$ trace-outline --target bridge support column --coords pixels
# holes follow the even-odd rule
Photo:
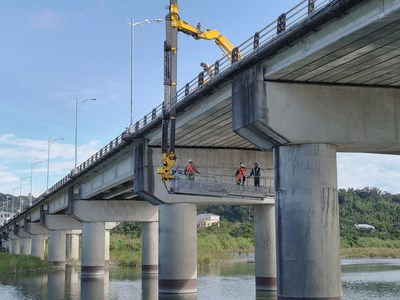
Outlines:
[[[34,256],[41,258],[43,261],[44,257],[45,247],[44,239],[44,235],[32,235],[31,251],[31,255]]]
[[[66,258],[66,231],[64,230],[50,230],[49,233],[48,256],[48,261],[53,264],[53,266],[60,268],[65,268]]]
[[[276,248],[275,225],[275,212],[274,205],[255,205],[254,208],[255,243],[255,266],[256,290],[261,291],[277,291],[276,274]]]
[[[163,204],[159,205],[159,293],[179,294],[188,293],[197,293],[197,235],[196,208],[196,204],[179,203],[177,204]]]
[[[13,254],[20,254],[20,238],[16,238],[11,240],[11,249],[10,253]]]
[[[105,242],[105,222],[82,222],[82,252],[81,275],[82,277],[99,276],[104,276],[104,266],[105,252],[104,248]]]
[[[105,229],[105,238],[104,257],[104,261],[105,265],[107,265],[109,264],[110,256],[110,230]]]
[[[158,239],[159,235],[158,232],[158,222],[143,222],[142,225],[142,274],[158,273]]]
[[[66,237],[66,259],[68,260],[72,259],[74,260],[78,260],[79,258],[79,235],[74,233],[75,234],[67,234]]]
[[[31,242],[31,238],[29,237],[23,237],[25,238],[21,238],[20,245],[20,254],[26,255],[30,255],[31,253],[31,249],[32,245]]]
[[[339,233],[339,221],[337,183],[336,146],[327,144],[301,144],[303,145],[280,146],[274,150],[275,162],[275,176],[277,231],[277,251],[278,299],[284,300],[299,299],[312,299],[337,300],[342,298]]]

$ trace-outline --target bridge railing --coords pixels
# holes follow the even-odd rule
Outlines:
[[[274,21],[270,23],[241,44],[230,53],[218,60],[211,66],[212,72],[208,73],[206,71],[200,72],[198,76],[194,78],[177,91],[176,100],[178,102],[182,101],[185,97],[194,92],[198,91],[217,78],[222,76],[231,68],[235,68],[235,64],[240,60],[243,60],[250,55],[256,52],[262,47],[273,41],[275,38],[294,27],[300,22],[316,13],[326,5],[335,0],[302,0],[297,5],[281,15]],[[144,128],[152,121],[162,116],[162,103],[138,121],[130,126],[112,141],[55,184],[47,191],[38,198],[35,202],[39,201],[42,197],[67,183],[73,176],[86,169],[123,142],[123,137],[126,132],[135,133]]]
[[[207,174],[202,173],[194,175],[194,181],[198,182],[211,183],[216,183],[227,184],[247,186],[254,186],[254,177],[245,176],[245,180],[243,184],[237,184],[237,180],[235,175],[229,174]],[[274,181],[273,177],[263,176],[259,176],[259,187],[263,188],[274,189]],[[181,172],[174,175],[179,180],[188,180],[186,176]]]

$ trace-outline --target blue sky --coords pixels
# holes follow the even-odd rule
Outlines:
[[[78,163],[82,162],[122,132],[130,124],[130,26],[126,23],[133,17],[136,22],[149,18],[164,18],[167,12],[168,0],[87,0],[83,1],[49,0],[2,0],[0,14],[0,179],[0,192],[19,194],[20,179],[30,175],[32,162],[46,161],[33,166],[33,195],[38,197],[46,188],[48,139],[63,138],[50,146],[50,186],[67,174],[74,166],[75,110],[75,101],[93,98],[98,100],[85,102],[79,109],[78,144]],[[179,3],[181,18],[194,25],[199,22],[211,29],[217,29],[235,45],[239,44],[300,1],[275,1],[255,0],[244,3],[225,0],[180,1]],[[135,27],[135,41],[134,120],[138,120],[163,101],[163,44],[165,37],[164,23],[153,23]],[[400,194],[400,157],[382,155],[338,154],[338,175],[339,187],[362,188],[366,186],[376,186],[382,190]],[[199,74],[201,61],[213,62],[221,57],[221,50],[211,41],[198,41],[179,33],[178,72],[178,88]],[[22,182],[22,194],[27,195],[30,189],[30,178],[24,178]]]

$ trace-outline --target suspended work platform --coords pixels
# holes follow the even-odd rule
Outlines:
[[[264,199],[268,197],[274,197],[274,185],[273,178],[267,177],[260,177],[260,186],[254,186],[254,182],[253,178],[246,178],[246,179],[243,185],[237,185],[235,176],[229,175],[218,175],[196,174],[195,179],[192,181],[187,179],[185,175],[181,174],[175,174],[175,179],[173,183],[173,189],[172,193],[177,194],[184,194],[198,196],[227,197],[258,199]]]

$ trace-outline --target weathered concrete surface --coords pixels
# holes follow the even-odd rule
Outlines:
[[[336,149],[335,145],[319,144],[281,146],[274,150],[275,163],[277,238],[277,262],[278,296],[284,299],[342,299],[340,256],[339,227],[339,213],[337,187],[336,154]]]
[[[26,255],[30,255],[31,253],[32,245],[32,241],[31,237],[25,237],[20,239],[20,254]]]
[[[49,236],[48,253],[48,261],[52,263],[55,267],[61,268],[65,268],[66,258],[66,230],[50,230]]]
[[[254,217],[255,249],[255,266],[256,286],[256,290],[261,291],[277,291],[276,268],[276,244],[275,221],[275,209],[274,205],[259,205],[254,207]]]
[[[82,250],[81,271],[81,276],[85,277],[96,276],[104,276],[105,256],[105,226],[104,222],[83,222],[82,241]]]
[[[29,234],[34,235],[45,235],[49,234],[49,230],[43,226],[38,223],[36,223],[28,222],[24,228],[24,230],[28,232]]]
[[[143,222],[142,225],[142,274],[154,274],[158,273],[158,269],[159,237],[159,226],[158,222]]]
[[[179,203],[181,204],[163,204],[159,205],[160,214],[159,229],[159,292],[176,294],[197,293],[197,233],[196,210],[196,204]]]
[[[360,152],[369,152],[393,154],[400,154],[400,90],[393,88],[381,88],[346,86],[298,84],[294,83],[263,82],[260,78],[260,70],[254,68],[244,73],[233,82],[233,125],[236,132],[256,144],[261,148],[266,149],[285,144],[326,143],[337,145],[337,151]]]
[[[47,214],[45,220],[45,227],[51,230],[67,230],[82,229],[82,225],[81,222],[80,222],[68,215],[55,215]]]
[[[73,203],[74,206],[73,211],[73,216],[79,220],[86,222],[117,222],[130,221],[135,222],[158,221],[158,208],[145,201],[121,200],[75,200]]]
[[[34,234],[36,235],[32,235],[31,254],[33,256],[35,256],[41,258],[42,260],[44,259],[45,245],[45,239],[44,235],[38,234]]]
[[[79,235],[77,234],[71,234],[67,233],[66,238],[66,259],[68,260],[72,259],[77,260],[79,259]]]

